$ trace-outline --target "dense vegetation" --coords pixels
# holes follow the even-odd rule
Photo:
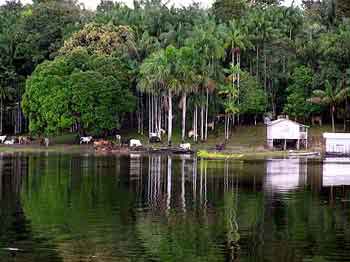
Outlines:
[[[13,0],[0,7],[0,105],[1,111],[0,132],[15,133],[25,132],[54,134],[63,132],[104,133],[121,128],[137,128],[139,133],[157,133],[164,128],[168,133],[168,141],[171,141],[173,127],[181,127],[183,140],[190,129],[194,131],[194,139],[207,140],[209,123],[222,120],[225,124],[225,137],[229,138],[233,126],[241,123],[252,124],[267,114],[274,118],[281,113],[308,123],[312,116],[322,116],[334,125],[343,121],[345,129],[350,113],[348,104],[350,77],[350,36],[349,5],[343,0],[303,1],[303,7],[283,7],[278,0],[217,0],[210,9],[203,9],[197,4],[181,8],[170,7],[157,0],[135,1],[133,8],[110,1],[103,0],[94,12],[86,10],[72,0],[39,0],[24,6],[18,1]]]

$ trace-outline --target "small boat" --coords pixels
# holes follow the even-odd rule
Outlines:
[[[180,154],[193,154],[196,152],[194,151],[189,149],[185,149],[178,147],[165,147],[161,148],[156,148],[150,149],[149,153],[163,153]]]
[[[320,152],[302,152],[290,151],[288,154],[288,156],[299,157],[317,156],[320,156],[321,155]]]

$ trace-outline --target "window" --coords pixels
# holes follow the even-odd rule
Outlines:
[[[300,126],[299,128],[299,132],[306,132],[306,127],[304,126]]]

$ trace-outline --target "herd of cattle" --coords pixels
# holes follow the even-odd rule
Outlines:
[[[10,137],[3,135],[4,136],[0,136],[0,144],[11,145],[19,144],[21,145],[38,144],[42,145],[49,146],[49,140],[48,138],[44,138],[34,139],[33,138],[28,136]]]
[[[142,148],[143,146],[140,140],[136,139],[130,139],[122,140],[121,135],[115,135],[116,143],[108,140],[96,140],[91,136],[84,137],[80,137],[79,142],[81,144],[93,144],[95,149],[102,148],[106,148],[111,147],[116,144],[120,146],[124,146],[132,148]],[[47,147],[51,144],[49,138],[44,138],[34,139],[28,136],[11,137],[5,136],[0,136],[0,144],[11,145],[19,144],[22,145],[27,145],[34,144],[43,145]],[[188,143],[180,144],[179,148],[186,150],[190,150],[192,146]],[[152,136],[149,141],[152,143]],[[159,140],[154,142],[160,142]]]

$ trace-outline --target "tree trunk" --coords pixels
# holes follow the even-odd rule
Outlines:
[[[1,96],[0,100],[1,104],[0,107],[1,107],[0,111],[1,109],[0,122],[0,133],[2,136],[3,132],[3,99]]]
[[[168,95],[168,101],[169,105],[168,114],[168,145],[171,145],[172,131],[172,94],[170,89],[169,88]]]
[[[204,106],[202,103],[201,108],[201,141],[205,140],[204,139]]]
[[[195,118],[194,133],[194,141],[197,142],[198,140],[198,107],[196,104],[195,109]]]
[[[335,132],[335,123],[334,114],[335,108],[333,104],[331,107],[331,113],[332,127],[332,132]]]
[[[207,140],[208,134],[208,114],[209,98],[209,91],[207,88],[206,93],[206,103],[205,118],[205,141]]]
[[[151,96],[149,93],[148,98],[148,122],[149,126],[148,127],[149,131],[148,134],[149,132],[149,136],[150,138],[151,128]]]
[[[255,115],[254,118],[254,123],[256,127],[257,124],[257,115]]]
[[[259,48],[257,45],[256,50],[256,76],[258,82],[259,80]],[[265,91],[266,93],[266,90]]]
[[[186,115],[187,103],[186,99],[187,99],[186,93],[183,93],[182,104],[182,142],[186,141],[185,140],[186,130]]]
[[[238,107],[239,109],[240,103],[240,71],[238,71],[237,78],[237,88],[238,93],[237,95]],[[240,70],[241,63],[240,62],[240,53],[238,53],[237,58],[237,62],[239,70]],[[238,123],[238,127],[240,124],[240,115],[238,111],[237,117]]]

